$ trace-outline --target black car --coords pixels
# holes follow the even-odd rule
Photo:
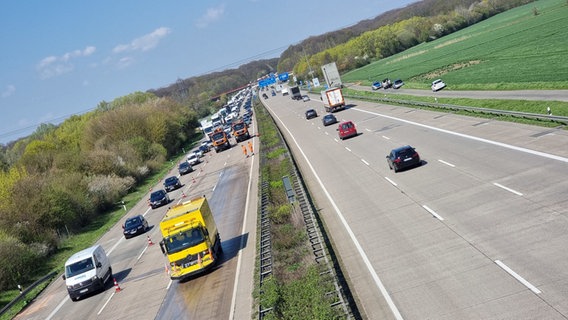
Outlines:
[[[421,166],[422,162],[419,155],[411,145],[407,145],[392,150],[386,157],[389,168],[395,172],[395,173],[403,169],[416,166]]]
[[[310,109],[306,111],[305,115],[307,120],[314,118],[318,117],[317,116],[317,112],[313,109]]]
[[[151,193],[150,198],[150,204],[152,208],[153,209],[167,204],[170,202],[170,198],[165,190],[161,189]]]
[[[186,161],[185,161],[181,163],[180,163],[178,167],[179,174],[182,175],[192,172],[193,170],[192,166]]]
[[[127,219],[124,225],[123,226],[123,233],[126,239],[130,238],[139,234],[146,232],[148,229],[148,223],[146,219],[141,215],[138,215]]]
[[[337,123],[338,122],[336,118],[333,114],[326,114],[322,119],[322,123],[325,127],[326,126]]]
[[[182,185],[179,179],[175,176],[172,176],[165,179],[163,184],[166,191],[167,192],[169,192],[177,189],[182,187]]]

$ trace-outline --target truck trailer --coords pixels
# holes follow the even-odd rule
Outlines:
[[[219,261],[222,250],[220,237],[211,210],[205,197],[200,197],[173,206],[168,211],[160,223],[160,228],[163,238],[160,242],[160,248],[167,258],[169,263],[170,278],[173,280],[180,280],[206,271],[211,268]]]
[[[345,103],[341,88],[332,88],[321,92],[321,98],[324,104],[324,109],[325,107],[326,112],[334,112],[342,110],[345,108]]]
[[[301,92],[299,86],[292,86],[294,87],[290,87],[291,97],[294,100],[302,100],[302,97]]]

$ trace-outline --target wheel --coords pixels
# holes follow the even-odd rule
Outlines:
[[[394,172],[397,173],[399,170],[396,166],[395,164],[393,167]]]

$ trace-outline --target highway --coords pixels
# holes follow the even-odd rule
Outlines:
[[[127,240],[122,235],[121,225],[116,225],[98,241],[109,255],[115,278],[120,291],[110,283],[104,292],[73,302],[68,297],[64,281],[59,277],[48,288],[15,319],[158,319],[250,319],[252,310],[253,274],[255,259],[258,170],[258,157],[245,157],[238,146],[217,154],[213,151],[205,154],[202,163],[194,167],[195,171],[180,177],[184,187],[169,193],[172,200],[170,205],[204,195],[207,197],[221,235],[223,252],[222,261],[209,273],[183,281],[171,281],[167,273],[166,260],[157,244],[161,239],[159,222],[166,212],[168,206],[152,209],[147,205],[150,189],[135,207],[130,209],[121,222],[136,214],[143,214],[148,221],[151,228],[147,233]],[[172,168],[168,175],[178,175],[177,164],[172,164]],[[258,148],[258,137],[251,140]],[[161,188],[161,180],[154,188]]]
[[[567,198],[568,190],[568,135],[566,131],[409,108],[348,100],[348,109],[335,114],[338,119],[355,121],[360,135],[346,140],[339,140],[334,126],[322,127],[323,106],[316,95],[308,102],[294,101],[287,97],[275,96],[264,101],[289,143],[320,214],[324,220],[362,314],[371,319],[568,319],[568,262],[563,251],[568,244]],[[406,144],[414,145],[424,161],[422,166],[397,173],[390,171],[384,157],[391,149]],[[306,121],[303,114],[308,108],[316,108],[320,117]]]

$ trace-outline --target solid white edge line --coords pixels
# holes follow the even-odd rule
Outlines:
[[[362,162],[368,166],[370,166],[370,165],[365,159],[361,159]]]
[[[395,186],[397,186],[397,185],[394,181],[387,177],[384,178],[390,183]]]
[[[517,191],[502,185],[498,183],[492,183],[496,186],[510,192],[515,194],[519,196],[522,196],[523,194]]]
[[[460,133],[427,125],[412,121],[407,120],[378,113],[357,108],[352,108],[349,110],[354,110],[378,116],[389,119],[398,121],[417,126],[448,134],[465,138],[510,149],[539,156],[563,162],[568,163],[568,158],[563,157],[529,149],[515,146],[491,140]]]
[[[425,205],[422,205],[422,207],[435,217],[439,220],[442,221],[444,221],[444,218],[439,215],[434,211]]]
[[[455,167],[455,165],[440,159],[437,160],[442,163],[451,167]]]
[[[350,152],[352,152],[350,151],[352,150],[347,147],[345,147],[346,150]]]
[[[336,213],[350,237],[369,272],[378,288],[383,296],[393,315],[398,320],[402,320],[403,318],[386,289],[372,265],[368,257],[364,251],[354,233],[347,222],[345,218],[337,206],[335,202],[325,187],[319,176],[304,152],[291,132],[278,116],[271,110],[275,118],[281,123],[283,127],[288,133],[302,155],[311,171],[314,175],[322,190],[330,202]],[[266,108],[270,108],[267,105]]]
[[[495,263],[505,271],[515,278],[517,280],[527,287],[529,289],[536,294],[540,294],[542,292],[541,291],[526,280],[511,269],[507,266],[501,261],[499,260],[495,260]]]
[[[237,265],[236,269],[235,278],[231,302],[229,319],[231,320],[234,318],[234,314],[236,306],[236,298],[239,281],[238,282],[241,269],[242,259],[242,254],[244,246],[244,237],[241,238],[240,248],[237,257]],[[242,228],[241,235],[244,235],[246,230],[246,222],[248,214],[248,210],[250,199],[250,193],[252,186],[252,176],[253,174],[254,158],[250,166],[249,177],[248,190],[245,202],[245,208],[243,220],[243,224]],[[258,148],[253,145],[254,151]],[[254,139],[253,142],[254,145]]]
[[[389,137],[383,135],[382,137],[387,140],[391,140],[390,139]]]

